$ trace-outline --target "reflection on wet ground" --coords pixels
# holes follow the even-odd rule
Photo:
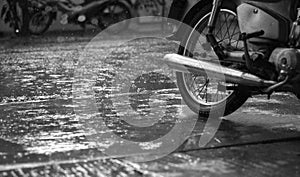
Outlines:
[[[87,42],[66,42],[61,39],[60,43],[22,45],[0,51],[0,172],[2,176],[22,176],[22,173],[38,176],[48,174],[66,176],[71,173],[90,174],[116,176],[120,174],[124,176],[149,175],[176,176],[238,176],[290,176],[299,176],[299,157],[300,103],[293,95],[285,94],[276,94],[270,101],[263,97],[253,97],[236,113],[226,118],[221,125],[217,134],[208,146],[199,150],[198,142],[206,121],[198,121],[191,137],[176,152],[156,161],[135,164],[126,161],[113,159],[102,159],[106,156],[96,144],[86,139],[87,134],[82,129],[81,117],[75,114],[76,105],[73,101],[72,85],[75,77],[74,72],[82,52],[86,46]],[[128,122],[149,125],[153,125],[151,129],[129,129],[116,132],[126,136],[130,130],[132,140],[146,140],[141,133],[152,134],[148,138],[164,135],[167,127],[172,128],[172,122],[179,106],[178,102],[179,94],[171,78],[164,77],[154,72],[148,76],[139,74],[137,68],[153,70],[154,66],[147,58],[154,57],[158,58],[173,50],[175,46],[169,47],[167,43],[144,41],[136,41],[130,45],[114,46],[110,40],[94,48],[97,60],[106,53],[111,53],[100,63],[102,68],[97,68],[98,76],[95,90],[96,96],[103,95],[100,110],[106,117],[117,117],[121,115],[127,115]],[[115,84],[109,85],[107,77],[116,76],[116,80],[121,79],[129,80],[130,85],[124,93],[121,84]],[[145,62],[140,62],[129,71],[120,68],[129,57],[133,58],[133,63],[139,61],[142,52]],[[169,115],[160,120],[140,120],[142,116],[152,115],[159,116],[167,112]],[[146,80],[150,79],[165,81],[164,86],[149,82],[148,85],[151,89],[140,86]],[[118,130],[113,119],[108,119],[112,121],[107,123],[114,129]],[[110,93],[113,104],[105,99],[107,95],[102,93]],[[163,128],[155,126],[156,121],[166,124]],[[131,99],[126,102],[123,98],[128,92]],[[130,72],[134,77],[125,77],[124,72]],[[157,108],[154,112],[149,111],[150,106]],[[161,108],[166,108],[166,112],[159,112]],[[116,94],[116,89],[124,94]],[[152,96],[158,93],[164,96]],[[24,169],[24,163],[29,165]],[[137,118],[132,121],[131,117]]]
[[[270,144],[259,144],[250,146],[236,147],[207,150],[195,151],[183,153],[175,153],[163,158],[158,161],[150,162],[141,164],[143,168],[156,172],[165,176],[229,176],[227,177],[236,176],[283,176],[283,174],[289,176],[299,176],[299,152],[298,148],[300,144],[299,142],[274,143]]]
[[[39,46],[35,48],[31,47],[4,51],[0,54],[1,62],[1,68],[0,72],[1,82],[0,103],[1,117],[1,137],[22,145],[25,149],[29,148],[33,152],[39,153],[38,151],[46,152],[57,151],[54,149],[50,147],[56,147],[60,149],[68,148],[71,144],[66,142],[65,146],[55,146],[55,144],[63,139],[74,139],[76,136],[76,120],[73,113],[72,106],[71,93],[74,62],[79,53],[80,46],[75,46],[66,44],[59,47],[55,46]]]

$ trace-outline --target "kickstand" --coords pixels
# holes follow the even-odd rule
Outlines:
[[[264,34],[264,31],[262,30],[260,31],[259,31],[252,33],[246,34],[248,33],[241,33],[239,37],[239,39],[243,41],[244,45],[244,51],[245,55],[244,55],[246,63],[246,67],[248,68],[250,72],[255,73],[255,69],[253,67],[253,63],[252,65],[253,61],[252,62],[251,58],[249,54],[249,50],[248,47],[247,40],[251,38],[258,37]]]

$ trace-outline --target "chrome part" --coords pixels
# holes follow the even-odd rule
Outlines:
[[[226,57],[224,60],[226,61],[228,58],[231,59],[237,59],[237,61],[242,61],[241,59],[245,54],[245,52],[243,51],[234,51],[232,52],[224,51],[224,53]],[[261,52],[252,52],[250,51],[248,52],[250,56],[254,54],[258,54],[265,55]]]
[[[79,22],[84,22],[86,20],[86,16],[84,15],[80,15],[80,17],[79,15],[77,19],[78,21]]]
[[[204,75],[187,72],[188,73],[181,73],[182,77],[182,81],[185,89],[187,93],[189,98],[200,105],[215,106],[227,100],[233,93],[236,88],[236,84],[230,83],[226,83],[224,76],[223,79],[213,78],[208,75]],[[227,56],[222,56],[223,60],[227,62],[231,62],[231,61],[240,63],[242,62],[242,50],[243,46],[241,46],[242,42],[239,42],[239,36],[240,32],[237,20],[236,13],[228,9],[220,9],[219,15],[217,16],[215,25],[214,30],[214,35],[216,38],[219,46],[222,46],[222,53]],[[199,60],[203,59],[213,61],[211,60],[219,61],[218,57],[212,48],[211,43],[208,42],[206,37],[209,32],[209,24],[208,26],[209,17],[213,16],[211,11],[200,19],[191,32],[188,37],[184,47],[185,49],[183,55],[186,56],[190,56],[192,55],[194,59]],[[230,52],[226,53],[229,55],[224,54],[228,51],[236,51],[240,53],[234,56],[241,56],[240,58],[235,58],[230,56],[231,54]]]
[[[226,82],[245,85],[249,86],[268,87],[273,85],[277,83],[277,82],[266,80],[264,80],[254,75],[226,67],[222,66],[219,64],[213,63],[206,61],[196,60],[192,58],[187,57],[176,54],[167,54],[164,58],[165,63],[175,70],[186,73],[206,74],[220,79],[226,79]]]
[[[288,82],[289,78],[288,75],[284,80],[276,84],[275,84],[264,90],[263,91],[263,92],[268,93],[270,93],[284,85]]]
[[[300,51],[299,49],[289,48],[276,48],[272,53],[270,57],[269,61],[275,65],[277,72],[281,74],[282,75],[278,77],[283,77],[281,80],[285,80],[284,79],[284,76],[291,75],[292,75],[296,72],[300,73]]]

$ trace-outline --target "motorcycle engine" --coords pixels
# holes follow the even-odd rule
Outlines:
[[[276,48],[272,53],[270,57],[269,61],[275,65],[276,69],[280,75],[279,74],[279,80],[282,80],[283,80],[285,76],[289,76],[290,77],[292,82],[290,83],[294,86],[292,92],[294,92],[296,96],[300,99],[300,49],[290,48]],[[280,78],[281,76],[283,78],[281,79]]]
[[[299,49],[289,48],[276,48],[272,53],[270,57],[269,61],[275,65],[276,69],[278,72],[279,73],[283,71],[287,71],[291,73],[289,74],[294,74],[297,72],[299,72],[300,74],[300,51]]]

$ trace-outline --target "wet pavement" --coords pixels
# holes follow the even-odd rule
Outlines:
[[[100,111],[103,117],[108,118],[111,129],[116,129],[120,137],[146,141],[164,135],[166,126],[140,130],[132,129],[121,129],[112,119],[115,109],[128,120],[140,124],[150,125],[154,120],[144,119],[140,121],[140,116],[135,116],[135,111],[142,115],[146,115],[149,107],[143,100],[143,95],[132,96],[130,101],[124,101],[122,94],[115,94],[118,90],[118,84],[109,85],[112,76],[125,83],[149,77],[153,77],[168,81],[168,88],[158,87],[159,93],[168,99],[168,103],[162,103],[166,99],[159,96],[153,98],[154,115],[161,116],[161,108],[166,108],[168,113],[161,122],[172,127],[172,118],[177,115],[172,113],[180,104],[180,96],[175,85],[171,81],[175,78],[163,78],[159,75],[141,76],[138,67],[144,71],[151,70],[159,71],[161,69],[166,72],[166,68],[158,63],[151,63],[150,58],[160,58],[166,53],[176,51],[176,45],[160,40],[139,40],[121,45],[117,40],[110,40],[104,39],[94,44],[88,43],[91,36],[73,37],[60,37],[50,37],[46,39],[32,38],[23,41],[13,40],[8,42],[4,41],[0,51],[0,176],[71,176],[75,174],[79,176],[231,176],[299,176],[300,170],[300,101],[293,95],[285,93],[273,95],[270,100],[263,96],[256,96],[249,99],[245,105],[232,115],[225,117],[213,139],[204,147],[199,147],[199,142],[205,121],[199,120],[190,136],[175,152],[153,161],[137,163],[128,161],[135,155],[129,158],[123,155],[117,156],[108,156],[103,153],[103,148],[110,147],[106,144],[121,142],[105,142],[96,145],[86,136],[108,133],[94,131],[98,130],[92,126],[90,131],[83,131],[81,117],[77,113],[78,103],[74,97],[79,95],[73,87],[77,79],[85,79],[78,67],[78,63],[84,65],[85,71],[97,75],[97,91],[96,97],[101,104]],[[133,63],[124,64],[129,58],[133,58]],[[113,93],[110,99],[100,96]],[[130,68],[117,69],[123,65],[132,66]],[[189,112],[190,119],[198,116]],[[133,117],[138,117],[132,121],[128,119]],[[135,90],[135,86],[126,91]],[[144,105],[142,109],[135,105]],[[90,117],[86,111],[85,116]]]

